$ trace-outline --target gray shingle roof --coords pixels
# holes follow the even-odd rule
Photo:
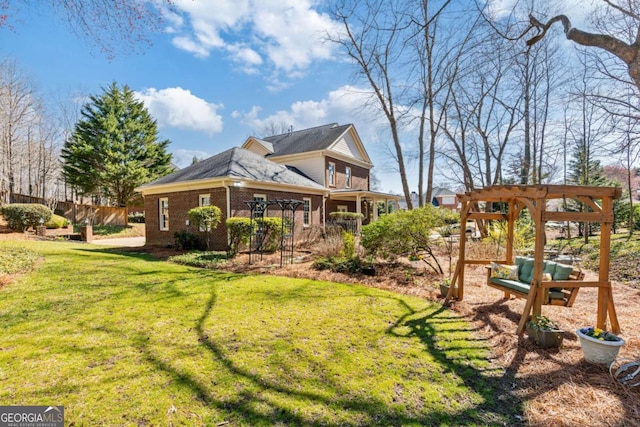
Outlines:
[[[268,137],[262,139],[273,145],[273,155],[276,156],[294,154],[322,150],[327,148],[337,140],[352,124],[340,125],[336,123],[330,124]]]
[[[319,189],[324,189],[324,187],[300,173],[295,169],[271,161],[250,151],[237,147],[230,149],[213,156],[147,184],[143,185],[142,188],[158,185],[206,179],[227,177],[272,183],[286,184]]]

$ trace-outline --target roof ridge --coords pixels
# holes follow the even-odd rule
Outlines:
[[[334,127],[347,126],[351,124],[341,125],[336,122],[332,122],[332,123],[325,124],[298,130],[294,130],[290,132],[286,132],[279,134],[275,135],[271,135],[267,137],[261,138],[256,138],[266,140],[266,138],[273,138],[281,136],[288,135],[295,133],[310,131],[316,129],[325,127],[329,127],[333,128]]]

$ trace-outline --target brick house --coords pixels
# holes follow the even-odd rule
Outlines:
[[[223,220],[213,234],[213,248],[219,250],[227,249],[226,217],[249,217],[250,211],[244,201],[256,199],[268,200],[294,199],[303,201],[303,207],[296,211],[296,240],[301,240],[315,229],[324,227],[330,212],[343,211],[362,213],[366,218],[358,223],[358,227],[377,218],[377,209],[372,208],[379,202],[397,202],[398,196],[370,191],[370,170],[373,165],[353,125],[331,124],[264,138],[249,137],[241,147],[235,147],[135,189],[144,195],[146,240],[148,245],[169,245],[174,243],[174,232],[189,229],[187,213],[193,207],[216,204],[221,210]],[[267,213],[275,216],[281,211]]]

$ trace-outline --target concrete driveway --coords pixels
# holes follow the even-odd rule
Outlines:
[[[96,245],[118,247],[140,247],[144,246],[145,242],[145,237],[130,237],[128,238],[119,238],[107,239],[93,240],[89,243]]]

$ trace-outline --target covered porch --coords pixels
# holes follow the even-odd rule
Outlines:
[[[376,221],[381,214],[388,213],[398,209],[398,201],[402,196],[387,193],[365,190],[356,190],[343,189],[331,191],[326,202],[325,211],[328,219],[331,212],[353,212],[362,215],[357,215],[356,222],[356,232],[360,233],[363,225]],[[384,203],[384,212],[379,212],[378,203]]]

